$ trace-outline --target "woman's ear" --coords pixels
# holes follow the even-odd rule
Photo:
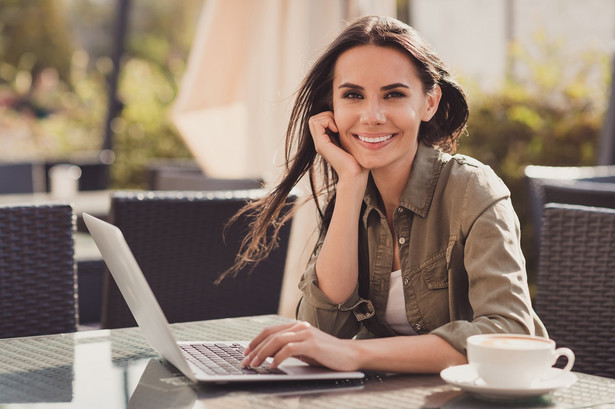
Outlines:
[[[426,105],[425,110],[422,117],[422,121],[428,122],[436,113],[442,96],[442,92],[440,86],[436,84],[435,88],[426,95]]]

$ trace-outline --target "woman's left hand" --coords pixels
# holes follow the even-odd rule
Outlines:
[[[358,356],[351,340],[340,339],[325,333],[306,322],[298,321],[292,323],[279,325],[267,328],[252,340],[245,352],[246,356],[242,363],[246,366],[259,366],[267,357],[273,357],[271,367],[276,369],[286,358],[293,357],[299,359],[311,365],[320,366],[325,366],[331,369],[341,371],[350,371],[359,369]]]

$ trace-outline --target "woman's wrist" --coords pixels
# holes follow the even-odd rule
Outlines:
[[[363,174],[352,176],[353,177],[348,176],[339,179],[336,185],[336,196],[338,201],[342,197],[348,197],[360,200],[361,202],[364,196],[368,178],[368,173]]]
[[[366,366],[365,362],[366,356],[365,352],[362,348],[362,344],[360,340],[349,339],[347,340],[343,340],[346,344],[344,347],[348,354],[347,357],[349,364],[347,370],[351,371],[355,371],[360,370]]]

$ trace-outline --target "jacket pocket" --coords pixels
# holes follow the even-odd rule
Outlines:
[[[439,252],[425,261],[419,266],[419,269],[428,289],[433,290],[444,289],[448,289],[448,264],[446,258],[446,251]]]

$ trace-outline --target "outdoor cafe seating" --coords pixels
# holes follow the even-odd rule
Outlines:
[[[0,164],[0,194],[13,194],[32,193],[36,191],[40,191],[44,189],[44,177],[42,173],[42,168],[39,164],[31,162],[6,162]]]
[[[78,181],[78,191],[102,190],[107,188],[109,180],[110,161],[105,158],[110,155],[104,151],[98,153],[73,157],[39,160],[35,159],[12,162],[0,162],[0,194],[17,194],[51,192],[52,187],[50,171],[55,165],[69,164],[77,166],[81,169],[81,175]]]
[[[76,332],[78,320],[77,288],[74,258],[74,246],[73,235],[75,219],[72,207],[68,205],[52,204],[48,205],[0,205],[0,338]]]
[[[146,344],[110,275],[101,268],[101,260],[76,260],[73,248],[77,211],[69,205],[39,203],[31,206],[3,205],[0,211],[19,209],[26,217],[5,214],[1,228],[19,220],[23,227],[8,227],[15,242],[18,230],[28,234],[16,244],[3,239],[10,235],[2,230],[1,248],[0,259],[5,255],[31,249],[16,261],[20,265],[48,263],[32,282],[8,282],[2,269],[2,286],[0,332],[0,404],[63,402],[79,406],[86,386],[99,385],[101,377],[115,380],[104,394],[109,399],[122,398],[126,407],[188,407],[197,400],[240,405],[249,401],[258,406],[287,407],[287,398],[305,390],[313,403],[333,407],[363,404],[398,408],[397,402],[438,405],[445,401],[445,407],[498,407],[445,383],[438,375],[386,377],[368,374],[365,381],[316,386],[291,384],[269,386],[270,396],[249,387],[221,388],[197,387],[183,383],[165,384],[161,379],[176,380],[181,378]],[[179,339],[251,339],[264,325],[279,324],[291,319],[277,315],[291,224],[282,230],[278,249],[252,272],[226,278],[217,286],[213,282],[231,265],[247,226],[245,218],[227,228],[225,223],[245,202],[262,196],[263,190],[242,189],[218,191],[110,191],[107,219],[121,228],[164,311]],[[536,309],[556,343],[574,349],[577,358],[574,370],[578,380],[573,386],[555,391],[537,401],[520,401],[518,407],[546,407],[563,404],[575,407],[615,403],[612,391],[615,386],[614,316],[615,282],[613,275],[615,210],[548,203],[544,208]],[[99,303],[103,331],[77,331],[81,302]],[[6,332],[3,325],[12,321],[33,332]],[[22,318],[23,308],[15,312],[11,307],[22,307],[26,297],[36,301],[26,307],[33,317]],[[84,278],[89,267],[96,269],[89,273],[104,279],[88,286]],[[60,262],[61,278],[49,261],[65,255]],[[31,257],[34,247],[44,259],[37,261]],[[49,213],[54,208],[53,216],[34,216],[34,212]],[[49,301],[37,297],[60,297],[61,301]],[[164,396],[152,406],[151,396]],[[62,306],[59,310],[52,308],[54,302]],[[51,351],[53,357],[40,359]]]
[[[577,167],[543,166],[532,165],[526,167],[524,171],[528,194],[528,204],[532,219],[532,224],[534,231],[534,238],[536,249],[540,248],[541,229],[543,206],[548,203],[561,203],[610,208],[615,208],[615,166],[589,166]]]
[[[528,202],[531,212],[535,246],[538,252],[538,262],[536,310],[548,329],[550,335],[558,344],[570,346],[577,355],[576,368],[583,372],[615,377],[615,263],[615,202],[615,166],[594,166],[574,167],[534,166],[525,167],[525,176],[528,188]]]
[[[189,408],[200,402],[210,406],[241,407],[248,403],[253,406],[282,408],[305,396],[310,405],[326,407],[402,407],[499,408],[503,402],[485,400],[445,382],[437,374],[392,376],[368,372],[364,381],[304,382],[226,386],[202,386],[189,384],[147,344],[138,328],[114,328],[135,325],[124,319],[130,317],[107,275],[103,323],[110,330],[76,331],[74,264],[72,250],[59,252],[69,256],[63,263],[66,285],[65,298],[73,300],[72,309],[65,301],[64,306],[73,320],[69,328],[54,328],[41,337],[0,338],[0,403],[17,408],[35,403],[79,407],[86,402],[89,408],[93,396],[107,407],[147,408]],[[113,192],[109,219],[124,231],[127,240],[170,321],[176,321],[170,327],[178,340],[249,340],[265,326],[289,322],[290,318],[276,315],[289,232],[283,229],[279,247],[270,258],[251,273],[227,278],[218,286],[211,284],[230,263],[247,226],[242,220],[226,230],[227,247],[220,238],[228,219],[247,200],[259,197],[263,190],[238,191],[170,191]],[[553,338],[560,344],[570,346],[577,355],[574,384],[537,398],[515,401],[515,407],[582,407],[615,404],[614,387],[612,335],[603,323],[613,319],[613,277],[601,274],[603,267],[592,268],[589,258],[597,251],[606,252],[608,262],[613,259],[613,248],[607,249],[601,238],[613,232],[615,211],[590,208],[591,216],[566,215],[556,204],[545,207],[544,250],[537,305]],[[58,236],[67,238],[64,249],[70,249],[75,217],[71,206],[61,205],[62,214],[55,213],[52,221],[65,221],[41,234],[41,243],[33,244],[33,225],[43,225],[30,215],[22,219],[29,238],[9,250],[48,247],[52,253],[42,255],[47,263],[57,254]],[[42,273],[41,280],[33,284],[29,296],[57,294],[58,278]],[[576,249],[588,256],[567,274],[587,275],[588,281],[582,282],[566,275]],[[47,313],[60,317],[44,300],[30,309],[42,317]],[[25,326],[38,329],[44,320],[29,320]],[[573,235],[579,242],[569,241],[571,229],[580,234]],[[46,210],[54,206],[32,205],[37,209]],[[598,336],[588,336],[588,331],[596,331]],[[555,280],[553,274],[567,279]],[[21,264],[30,258],[22,256]],[[176,303],[166,303],[171,297]],[[0,326],[6,321],[3,314]],[[597,330],[592,325],[603,326]]]
[[[576,355],[575,370],[587,373],[615,378],[615,210],[604,208],[553,203],[544,206],[538,273],[538,286],[536,300],[536,311],[547,328],[549,335],[559,345],[564,345],[574,350]]]
[[[203,191],[222,190],[234,190],[257,189],[262,188],[264,184],[263,180],[259,178],[219,178],[206,175],[195,161],[190,159],[162,159],[149,161],[147,168],[147,174],[148,186],[150,190],[158,190],[165,191],[178,190],[182,191],[193,190]]]
[[[218,284],[214,284],[220,275],[233,265],[239,247],[248,228],[249,218],[241,217],[234,223],[227,226],[228,221],[247,201],[261,198],[266,192],[262,190],[226,190],[222,191],[181,191],[115,192],[111,199],[111,222],[121,229],[162,308],[170,323],[229,317],[277,313],[279,304],[290,230],[290,222],[282,228],[278,244],[269,257],[251,271],[241,271],[235,276],[229,276]],[[135,326],[135,322],[115,283],[108,272],[105,276],[102,321],[103,328],[113,328]]]

